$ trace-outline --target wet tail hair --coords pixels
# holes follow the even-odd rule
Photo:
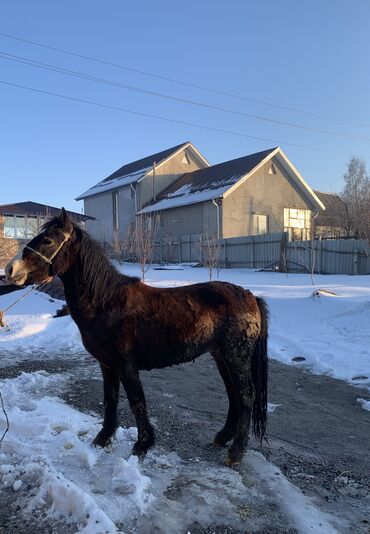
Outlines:
[[[260,440],[261,444],[266,435],[267,411],[267,391],[268,369],[267,343],[268,339],[268,323],[269,313],[267,303],[260,297],[256,297],[257,302],[261,315],[261,331],[252,354],[251,363],[252,380],[254,385],[255,395],[253,406],[253,429],[255,437]]]

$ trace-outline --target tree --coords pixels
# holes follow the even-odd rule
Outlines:
[[[152,261],[154,250],[155,228],[155,217],[153,217],[149,214],[141,214],[137,216],[135,227],[133,230],[132,243],[132,250],[141,267],[142,279],[144,282],[145,278],[145,274],[149,268]]]
[[[213,270],[219,268],[220,257],[221,253],[221,244],[217,238],[208,234],[205,234],[200,237],[200,243],[202,262],[204,266],[208,269],[209,275],[209,279],[211,282],[212,278]]]
[[[353,236],[361,238],[370,239],[370,179],[366,169],[365,161],[352,155],[347,165],[347,169],[343,177],[345,185],[341,195],[345,205],[344,223],[347,236]]]

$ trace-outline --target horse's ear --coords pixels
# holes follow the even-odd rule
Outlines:
[[[67,213],[63,206],[62,206],[59,216],[59,218],[64,229],[70,230],[70,229],[72,225]]]

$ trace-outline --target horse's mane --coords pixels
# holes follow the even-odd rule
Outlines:
[[[78,248],[79,254],[80,268],[83,272],[83,277],[89,297],[91,303],[102,305],[112,300],[113,296],[117,296],[117,290],[122,287],[140,282],[140,278],[127,276],[122,274],[116,269],[107,256],[101,244],[92,238],[78,223],[71,221],[77,240],[76,245]],[[54,224],[61,224],[60,219],[57,217],[44,224],[43,229],[46,230]]]

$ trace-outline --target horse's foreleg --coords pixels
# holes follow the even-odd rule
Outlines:
[[[121,381],[125,389],[128,400],[136,421],[138,432],[138,439],[133,448],[132,453],[140,457],[144,457],[149,448],[154,445],[154,430],[149,421],[144,393],[139,377],[139,373],[137,368],[132,361],[127,360],[123,362],[120,374]]]
[[[116,372],[115,372],[101,364],[101,368],[104,384],[104,418],[103,427],[93,441],[93,445],[104,447],[107,445],[114,434],[118,424],[117,409],[119,397],[119,388],[120,384],[119,377]]]

